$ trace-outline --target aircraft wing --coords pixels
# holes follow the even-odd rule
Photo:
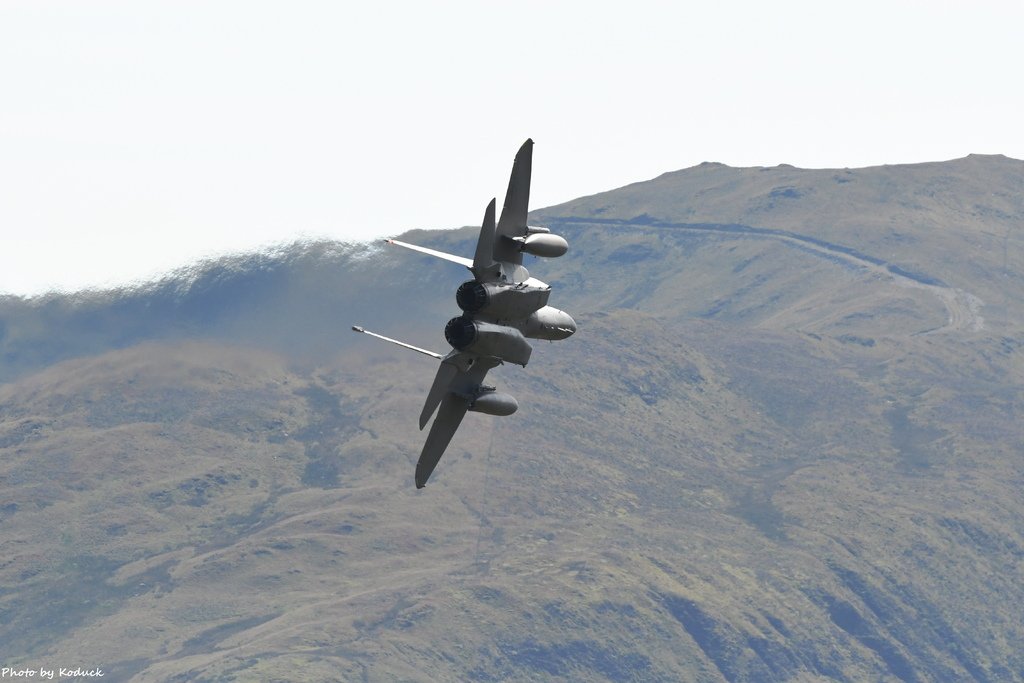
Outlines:
[[[449,393],[443,399],[436,419],[431,428],[416,466],[415,477],[416,488],[423,488],[458,428],[469,406],[469,400]]]
[[[406,248],[456,263],[464,266],[472,270],[474,263],[472,259],[467,258],[428,248],[392,239],[385,239],[386,243]]]
[[[417,488],[423,488],[461,423],[489,370],[500,363],[497,359],[466,352],[453,351],[442,362],[428,396],[420,417],[421,430],[436,408],[437,416],[429,432],[416,466],[415,480]]]

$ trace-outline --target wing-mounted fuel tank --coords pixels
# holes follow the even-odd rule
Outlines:
[[[545,306],[531,314],[520,327],[520,331],[528,338],[551,340],[559,340],[567,338],[576,332],[577,328],[575,321],[568,313],[551,306]]]
[[[498,392],[491,390],[479,393],[470,403],[468,410],[498,416],[505,416],[510,415],[516,412],[518,408],[518,402],[514,397],[508,394]]]
[[[524,283],[508,284],[486,283],[473,280],[462,283],[456,293],[456,301],[460,308],[469,315],[482,314],[497,319],[523,319],[546,305],[550,294],[550,286],[538,287]]]
[[[533,349],[521,331],[512,327],[477,321],[467,316],[460,316],[450,320],[445,327],[445,339],[458,351],[468,351],[484,356],[494,357],[508,362],[525,366],[528,362]]]
[[[553,234],[546,228],[530,226],[526,229],[527,235],[509,238],[518,245],[518,250],[535,256],[552,258],[564,255],[568,250],[568,243],[563,237]]]

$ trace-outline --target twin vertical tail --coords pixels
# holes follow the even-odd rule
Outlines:
[[[532,171],[532,155],[533,143],[532,139],[527,139],[519,150],[515,158],[501,215],[497,225],[493,256],[495,260],[522,265],[522,257],[519,247],[510,239],[525,236],[527,232],[527,219]]]
[[[494,259],[494,247],[496,228],[495,218],[496,200],[492,198],[486,209],[471,270],[478,279],[486,279],[486,274],[495,272],[498,266]]]

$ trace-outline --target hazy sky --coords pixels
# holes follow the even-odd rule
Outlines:
[[[2,0],[0,9],[0,292],[28,293],[125,282],[160,274],[198,258],[310,237],[367,240],[416,228],[449,228],[478,223],[490,198],[503,195],[514,152],[527,136],[535,139],[532,208],[544,207],[710,160],[737,166],[789,164],[805,167],[846,167],[950,159],[977,152],[1024,158],[1024,2],[679,2],[345,2]]]

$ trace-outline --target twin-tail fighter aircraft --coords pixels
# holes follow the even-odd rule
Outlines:
[[[532,277],[522,263],[524,253],[545,257],[559,257],[569,249],[566,240],[545,228],[528,226],[527,219],[531,174],[533,141],[528,139],[516,155],[500,219],[495,221],[495,199],[487,206],[474,257],[470,259],[395,240],[385,242],[464,265],[475,276],[458,287],[455,300],[463,313],[447,322],[444,336],[454,349],[445,356],[353,326],[354,330],[436,358],[441,362],[419,418],[420,430],[437,412],[416,466],[415,481],[417,489],[424,486],[468,411],[504,416],[514,413],[519,406],[515,398],[483,383],[488,370],[506,362],[525,366],[531,357],[532,348],[527,339],[562,340],[576,332],[576,323],[567,313],[547,305],[551,287]]]

